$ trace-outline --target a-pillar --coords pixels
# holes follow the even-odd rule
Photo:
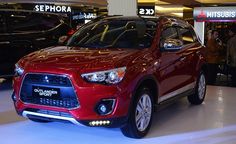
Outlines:
[[[108,15],[115,15],[132,16],[136,16],[137,14],[137,0],[107,0],[108,4]]]

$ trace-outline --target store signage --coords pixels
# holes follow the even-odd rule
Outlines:
[[[155,14],[155,6],[138,6],[138,13],[139,15],[150,16],[154,16]]]
[[[37,5],[35,5],[34,10],[40,12],[48,12],[63,13],[69,13],[71,12],[71,8],[70,6],[56,5],[39,4]]]
[[[194,19],[199,22],[208,21],[233,21],[231,20],[236,21],[236,7],[196,7],[198,8],[194,8]]]
[[[93,19],[97,17],[96,13],[91,13],[81,12],[78,14],[76,14],[72,16],[72,19],[75,20],[88,19]]]

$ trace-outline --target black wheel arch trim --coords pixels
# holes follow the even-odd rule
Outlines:
[[[143,83],[147,80],[151,80],[155,82],[156,84],[156,96],[153,97],[154,107],[156,103],[157,105],[158,101],[157,102],[158,98],[158,90],[159,92],[158,87],[159,85],[157,80],[155,76],[151,74],[147,75],[146,75],[140,78],[136,84],[136,85],[133,90],[132,92],[132,96],[130,102],[128,112],[126,117],[128,121],[131,111],[131,110],[133,106],[133,102],[135,98],[135,95],[137,91]]]
[[[157,92],[158,94],[158,85],[159,85],[157,80],[155,76],[150,74],[148,75],[143,76],[141,79],[139,79],[134,89],[133,90],[132,95],[132,99],[134,97],[137,91],[143,83],[144,81],[151,80],[155,82],[156,84]]]

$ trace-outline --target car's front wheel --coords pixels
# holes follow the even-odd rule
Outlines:
[[[193,95],[188,96],[188,99],[191,104],[198,105],[202,103],[204,101],[206,92],[206,78],[204,72],[201,72],[198,78],[197,83],[195,89],[195,91]]]
[[[130,115],[127,124],[123,127],[121,129],[122,133],[126,136],[128,137],[135,138],[141,138],[145,136],[148,132],[150,128],[153,114],[153,98],[151,93],[149,89],[145,88],[141,88],[137,93],[134,101],[133,106],[131,109]]]

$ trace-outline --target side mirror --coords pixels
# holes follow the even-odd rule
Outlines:
[[[58,44],[61,45],[65,44],[65,43],[68,38],[68,36],[64,35],[65,36],[60,36],[58,40]]]
[[[177,39],[167,39],[165,40],[164,41],[163,46],[162,46],[164,50],[169,51],[173,51],[181,49],[182,45],[183,47],[183,42],[181,40]]]

